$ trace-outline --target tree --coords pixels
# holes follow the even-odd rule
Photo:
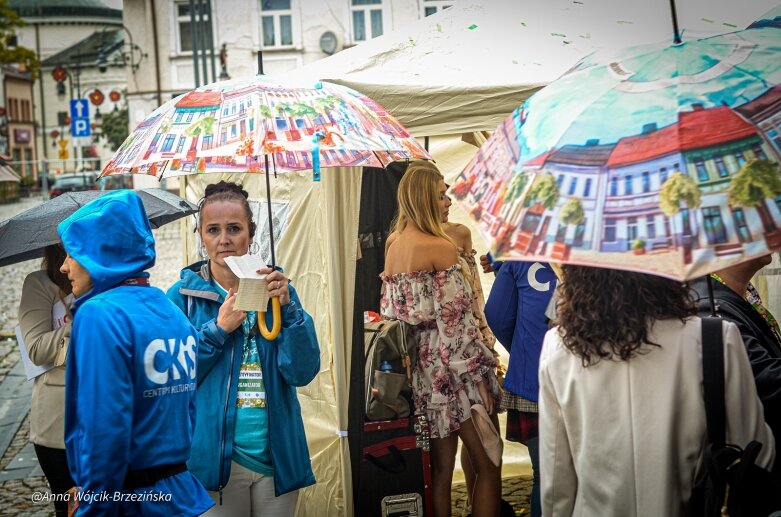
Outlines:
[[[727,190],[728,196],[728,201],[731,206],[748,207],[762,207],[765,199],[772,199],[781,194],[781,175],[778,164],[767,160],[754,159],[743,166],[737,175],[733,177]]]
[[[541,203],[546,209],[550,209],[554,207],[559,197],[558,185],[555,179],[551,176],[546,174],[536,177],[526,199],[526,206],[530,206],[536,202]]]
[[[204,116],[204,117],[194,122],[184,131],[185,135],[193,137],[197,137],[203,135],[213,135],[213,127],[215,120],[213,116]]]
[[[511,179],[509,183],[503,199],[504,203],[512,203],[514,200],[518,199],[523,192],[528,182],[529,175],[525,173],[516,173]]]
[[[558,215],[560,222],[567,226],[571,224],[576,225],[582,224],[585,220],[585,215],[581,201],[577,198],[572,197],[561,208]]]
[[[679,172],[674,172],[662,186],[659,196],[660,198],[659,207],[666,216],[671,217],[679,212],[681,203],[684,203],[689,209],[699,207],[701,202],[701,193],[697,185],[690,177]]]
[[[13,10],[8,5],[8,0],[0,0],[0,63],[5,64],[22,64],[26,70],[30,72],[33,79],[37,79],[41,64],[35,52],[25,47],[15,46],[16,36],[16,29],[25,26],[26,22]]]
[[[129,122],[128,111],[126,108],[118,111],[110,111],[102,116],[100,127],[102,136],[104,136],[112,150],[117,150],[127,138],[129,133]]]
[[[698,208],[701,203],[701,193],[696,183],[687,175],[675,171],[662,186],[659,195],[660,200],[659,204],[660,208],[664,214],[672,219],[674,226],[676,220],[671,217],[680,212],[681,202],[689,209]],[[677,239],[673,239],[677,248],[678,244]]]

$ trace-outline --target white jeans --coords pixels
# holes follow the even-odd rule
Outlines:
[[[220,498],[219,492],[208,491],[210,496],[216,505],[202,516],[207,517],[293,517],[295,513],[298,495],[298,490],[276,497],[274,493],[274,478],[253,472],[232,460],[230,480],[222,492],[222,505],[219,504]]]

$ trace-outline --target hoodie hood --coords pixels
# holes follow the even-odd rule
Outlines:
[[[81,296],[78,301],[83,301],[112,287],[133,276],[138,276],[145,270],[153,266],[155,262],[154,237],[140,197],[132,190],[118,190],[97,198],[82,207],[58,225],[57,229],[65,250],[75,260],[89,273],[93,284],[93,289]]]

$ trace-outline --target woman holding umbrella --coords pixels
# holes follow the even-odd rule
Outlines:
[[[258,326],[259,311],[241,311],[234,308],[239,281],[225,262],[226,257],[248,254],[255,230],[247,192],[235,183],[223,181],[207,186],[200,204],[199,234],[203,243],[201,253],[209,258],[196,269],[184,268],[180,280],[169,289],[168,295],[185,313],[198,331],[198,394],[193,456],[187,465],[206,487],[217,504],[207,515],[294,515],[298,489],[315,483],[310,461],[296,389],[309,383],[319,371],[320,355],[313,320],[303,309],[297,294],[282,271],[263,268],[258,273],[266,274],[270,296],[278,296],[282,307],[282,328],[277,338],[270,341],[261,335]]]
[[[30,440],[33,444],[39,462],[54,495],[63,494],[75,484],[70,474],[65,450],[64,435],[65,359],[67,353],[72,325],[69,308],[73,298],[71,285],[66,274],[60,272],[60,268],[67,254],[59,243],[45,247],[41,270],[32,272],[25,278],[19,309],[19,322],[26,350],[32,362],[37,365],[51,364],[55,366],[34,379],[30,421]],[[67,516],[67,500],[55,499],[55,512],[58,517]]]
[[[688,287],[682,283],[646,274],[578,266],[565,265],[557,310],[558,327],[547,332],[540,359],[540,453],[543,515],[667,515],[687,515],[696,471],[708,442],[703,394],[701,320],[695,316],[696,309]],[[748,359],[735,323],[723,322],[726,442],[743,447],[754,439],[763,444],[755,464],[767,469],[772,465],[775,454],[774,438],[763,417]]]

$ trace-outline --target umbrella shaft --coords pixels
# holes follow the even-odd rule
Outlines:
[[[271,257],[272,269],[276,268],[275,251],[273,229],[273,220],[271,204],[271,197],[270,176],[268,155],[265,155],[265,175],[266,179],[267,201],[268,222]]]

